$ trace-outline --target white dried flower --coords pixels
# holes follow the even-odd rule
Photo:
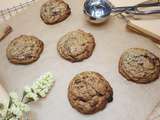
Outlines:
[[[28,92],[25,97],[34,101],[37,101],[39,99],[38,95],[32,92]]]
[[[18,120],[18,118],[14,117],[13,117],[8,120]]]
[[[24,91],[27,93],[32,91],[30,87],[29,86],[25,86]]]
[[[46,96],[53,85],[55,81],[54,80],[53,74],[49,72],[47,73],[42,76],[34,83],[33,84],[31,88],[27,86],[27,88],[26,86],[24,90],[25,94],[25,98],[29,99],[30,100],[37,101],[39,98],[44,97]]]
[[[18,96],[17,93],[14,92],[10,93],[10,100],[9,105],[10,106],[6,105],[6,111],[7,111],[4,117],[2,115],[4,114],[2,114],[3,112],[2,111],[4,106],[3,105],[5,104],[0,104],[0,120],[2,116],[2,120],[19,120],[23,114],[29,111],[29,105],[28,107],[27,103],[32,101],[36,101],[43,97],[47,97],[46,96],[53,85],[55,81],[54,81],[52,73],[47,73],[45,74],[38,79],[32,86],[32,87],[25,86],[23,96],[22,101],[20,101]],[[23,100],[26,99],[27,99],[27,102],[26,100],[24,104],[23,102],[24,102]]]
[[[15,119],[17,118],[18,120],[23,114],[24,113],[29,111],[29,106],[26,104],[25,104],[19,100],[18,96],[15,92],[11,92],[13,93],[10,93],[10,104],[8,110],[8,115],[13,115],[13,118],[12,119],[16,118]]]
[[[1,103],[0,104],[0,118],[4,118],[7,112],[8,106],[8,101],[5,102]]]
[[[16,92],[11,92],[9,95],[12,100],[13,101],[17,101],[18,100],[18,96]]]

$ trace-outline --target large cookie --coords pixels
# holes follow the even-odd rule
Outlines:
[[[159,78],[160,72],[160,62],[159,58],[149,51],[144,49],[136,48],[132,48],[125,51],[120,58],[119,63],[119,71],[127,80],[132,81],[138,83],[148,83],[153,81]]]
[[[103,76],[98,73],[89,71],[85,72],[83,72],[75,76],[72,80],[69,85],[68,92],[68,96],[71,106],[80,112],[84,114],[91,114],[99,111],[105,108],[105,107],[107,103],[112,101],[113,99],[113,93],[112,89],[110,85]]]
[[[95,41],[93,36],[89,33],[87,33],[81,30],[75,30],[77,31],[73,31],[66,34],[61,38],[60,39],[57,45],[57,48],[59,53],[63,58],[72,62],[76,62],[81,61],[85,59],[86,59],[91,56],[95,46]]]
[[[45,22],[43,23],[50,24],[54,24],[60,22],[64,20],[71,14],[71,9],[70,11],[69,5],[62,0],[50,0],[48,1],[41,6],[40,15],[42,19]]]
[[[20,36],[16,38],[12,41],[11,42],[8,46],[6,51],[8,59],[11,63],[18,64],[27,64],[32,63],[37,60],[40,56],[40,55],[43,50],[44,45],[42,41],[37,38],[33,36],[23,35]]]

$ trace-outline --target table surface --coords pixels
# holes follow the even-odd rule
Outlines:
[[[9,91],[14,90],[20,93],[25,85],[31,85],[35,79],[45,72],[50,71],[54,74],[56,81],[55,85],[46,99],[32,105],[33,120],[52,120],[53,118],[56,120],[125,120],[146,120],[147,117],[151,112],[160,99],[160,89],[160,79],[152,83],[144,85],[138,84],[133,83],[126,80],[118,73],[118,63],[120,55],[127,49],[133,47],[138,47],[147,49],[151,51],[160,57],[160,52],[159,48],[154,45],[151,41],[146,38],[128,31],[126,28],[126,23],[124,20],[117,17],[112,17],[106,22],[100,25],[94,25],[87,22],[84,17],[82,11],[82,7],[78,7],[83,5],[83,0],[65,0],[70,5],[72,12],[71,16],[63,22],[53,25],[48,25],[44,24],[40,18],[39,14],[40,6],[47,0],[42,0],[36,4],[18,15],[10,19],[7,23],[13,27],[13,32],[7,36],[4,40],[1,41],[0,48],[0,78],[4,81],[4,85]],[[114,94],[114,99],[112,103],[108,104],[106,108],[102,111],[90,116],[83,115],[74,110],[69,103],[67,96],[67,91],[68,85],[70,81],[74,76],[83,71],[95,71],[101,73],[109,82],[113,88]],[[96,42],[96,46],[92,56],[88,59],[81,62],[75,63],[71,63],[61,58],[58,54],[56,49],[56,45],[58,41],[61,36],[68,32],[77,29],[81,29],[94,35]],[[16,65],[9,63],[6,57],[6,48],[12,39],[22,34],[34,35],[43,41],[45,45],[44,50],[41,56],[35,63],[28,65]]]

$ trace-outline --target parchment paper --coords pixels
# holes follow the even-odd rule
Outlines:
[[[22,89],[25,85],[30,85],[42,74],[48,71],[50,71],[54,73],[56,81],[55,87],[51,91],[47,98],[40,101],[40,102],[32,104],[32,110],[33,120],[145,120],[146,118],[160,99],[160,79],[152,83],[144,85],[138,84],[133,83],[126,80],[118,73],[118,64],[119,58],[123,51],[129,48],[134,47],[138,47],[147,49],[153,52],[160,57],[160,52],[159,48],[154,45],[151,41],[146,38],[126,30],[126,22],[122,19],[115,17],[110,18],[106,23],[99,25],[93,25],[86,21],[84,17],[82,12],[83,0],[66,0],[69,4],[72,10],[72,15],[65,21],[55,25],[47,25],[42,22],[39,16],[39,12],[41,4],[47,0],[41,0],[40,2],[34,5],[24,12],[8,21],[6,22],[13,27],[13,32],[2,41],[0,43],[0,79],[3,80],[4,85],[9,91],[14,90],[21,93]],[[68,85],[71,79],[77,74],[83,71],[89,71],[95,71],[101,73],[109,82],[113,88],[114,94],[114,99],[112,103],[108,104],[106,108],[102,111],[92,115],[83,115],[81,114],[71,107],[67,97],[67,91]],[[88,59],[81,62],[75,63],[71,63],[63,59],[59,56],[57,52],[56,47],[58,41],[61,36],[68,32],[77,29],[81,29],[85,31],[93,34],[96,40],[96,47],[94,51],[92,56]],[[37,62],[29,65],[15,65],[8,62],[6,55],[6,48],[10,41],[21,34],[25,34],[37,36],[39,38],[44,42],[45,46],[44,50],[40,58]]]

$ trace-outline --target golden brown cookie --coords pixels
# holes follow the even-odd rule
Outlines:
[[[62,21],[66,19],[71,13],[71,11],[69,5],[62,0],[50,0],[48,1],[41,6],[40,14],[41,18],[44,22],[44,23],[49,24],[54,24]]]
[[[119,71],[127,80],[132,81],[138,83],[148,83],[153,81],[159,78],[160,72],[160,62],[159,58],[149,51],[144,49],[138,48],[132,48],[125,51],[120,58],[119,63]]]
[[[77,31],[73,31],[66,34],[61,38],[60,39],[57,45],[57,49],[59,53],[63,58],[72,62],[76,62],[81,61],[85,59],[86,59],[91,56],[95,46],[95,40],[93,36],[89,33],[87,33],[81,30],[75,30]]]
[[[16,38],[12,41],[11,42],[8,46],[6,52],[8,59],[11,63],[18,64],[27,64],[32,63],[37,60],[40,56],[40,55],[43,50],[44,45],[42,41],[37,38],[33,36],[23,35],[20,36]]]
[[[112,89],[110,85],[102,75],[98,73],[90,71],[86,71],[88,72],[83,72],[75,76],[72,80],[69,85],[68,92],[68,98],[72,107],[79,111],[80,112],[84,114],[92,114],[101,110],[104,109],[107,103],[112,101],[113,99],[113,93]]]

